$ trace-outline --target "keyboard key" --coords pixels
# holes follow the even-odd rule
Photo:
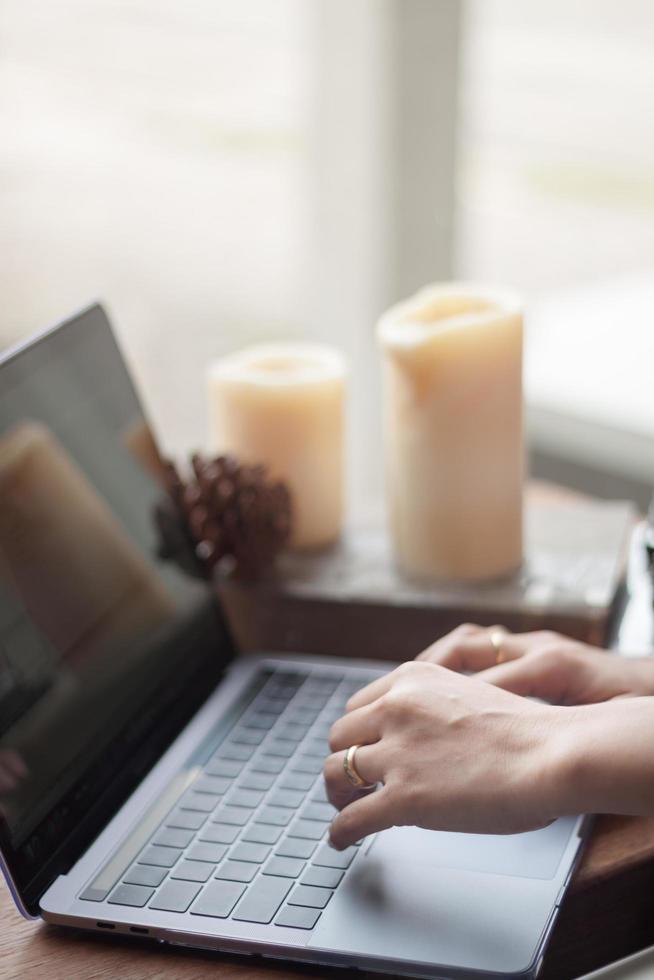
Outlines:
[[[261,823],[277,826],[286,826],[292,818],[293,813],[287,809],[273,806],[264,806],[257,814],[257,821]]]
[[[189,789],[182,797],[180,801],[180,805],[183,810],[188,810],[206,813],[212,812],[220,800],[220,797],[215,795],[197,792]]]
[[[307,929],[308,930],[313,928],[321,915],[321,911],[313,908],[286,905],[275,919],[275,925],[291,928]]]
[[[270,854],[271,850],[270,846],[261,843],[243,842],[243,841],[233,847],[230,853],[230,859],[260,864],[264,862]]]
[[[265,791],[269,790],[275,781],[276,775],[257,772],[250,772],[240,778],[238,784],[238,788],[250,789],[254,790]]]
[[[301,755],[291,763],[292,771],[307,773],[313,773],[317,775],[322,772],[324,764],[322,758],[317,758],[313,756]]]
[[[135,907],[144,907],[154,893],[154,889],[130,884],[120,884],[113,892],[108,900],[110,904],[114,904]]]
[[[329,709],[325,711],[321,717],[321,723],[327,724],[333,724],[337,720],[341,718],[343,714],[343,708],[337,706],[331,705]]]
[[[316,843],[310,840],[295,838],[287,838],[278,845],[275,851],[276,855],[296,858],[307,859],[311,856],[316,848]]]
[[[100,902],[104,901],[109,892],[110,889],[93,887],[94,886],[88,886],[79,896],[80,900],[95,902]]]
[[[347,869],[358,852],[356,847],[350,847],[343,851],[336,851],[327,844],[322,844],[313,860],[315,865],[339,869]]]
[[[171,874],[171,878],[194,882],[206,882],[212,875],[216,866],[207,863],[189,860],[184,860],[179,863]]]
[[[302,885],[297,885],[288,900],[289,905],[296,905],[310,908],[323,909],[327,904],[332,896],[333,892],[327,889]]]
[[[312,693],[305,693],[303,690],[298,699],[294,704],[294,708],[304,708],[312,710],[318,713],[325,705],[330,697],[326,694]]]
[[[228,743],[221,748],[221,757],[226,760],[241,761],[248,761],[251,757],[254,751],[253,747],[246,745]]]
[[[310,794],[313,801],[320,802],[329,802],[324,781],[323,779],[320,779],[316,785],[313,792]]]
[[[296,819],[290,827],[288,833],[289,837],[296,838],[303,838],[316,841],[321,840],[326,830],[326,824],[318,822]]]
[[[340,870],[331,868],[314,866],[312,865],[306,871],[301,880],[301,884],[333,889],[337,887],[343,877],[344,872]]]
[[[304,704],[294,705],[291,710],[292,716],[289,721],[294,724],[301,724],[309,728],[315,721],[317,717],[319,709]]]
[[[232,743],[240,745],[257,746],[261,744],[267,732],[252,728],[241,727],[235,730],[230,737]]]
[[[195,835],[192,831],[172,828],[163,828],[157,834],[152,843],[162,846],[182,848],[187,847]]]
[[[299,790],[306,792],[310,789],[315,781],[315,775],[306,773],[301,773],[288,771],[283,774],[279,784],[281,788],[285,788]]]
[[[340,683],[343,679],[343,675],[336,674],[334,675],[322,675],[312,676],[307,679],[303,687],[303,693],[312,694],[316,693],[326,695],[332,695]]]
[[[313,736],[324,740],[327,745],[332,725],[331,722],[320,721],[313,729]]]
[[[129,884],[151,887],[158,887],[166,876],[167,869],[144,865],[134,865],[127,873],[124,878],[124,883]]]
[[[252,706],[253,709],[262,713],[270,713],[277,716],[283,712],[286,708],[288,703],[286,699],[281,699],[265,695],[260,695],[255,701]]]
[[[200,896],[191,909],[191,914],[221,918],[227,918],[245,891],[245,886],[229,881],[215,880],[207,885]]]
[[[241,807],[231,806],[224,804],[219,807],[215,814],[215,822],[220,823],[230,824],[238,826],[244,826],[249,820],[252,814],[249,809]]]
[[[219,796],[223,795],[233,785],[232,780],[224,777],[202,774],[192,785],[193,791],[200,793],[207,793]]]
[[[257,711],[250,714],[242,720],[242,725],[249,729],[255,729],[267,731],[277,722],[278,712]]]
[[[203,825],[207,818],[206,814],[199,812],[180,810],[175,811],[166,818],[166,826],[176,828],[193,830],[197,830]]]
[[[213,843],[198,842],[186,854],[186,859],[196,862],[207,862],[211,864],[217,864],[222,860],[227,851],[227,847],[224,845]]]
[[[258,806],[264,798],[264,792],[247,789],[236,789],[230,795],[227,800],[228,805],[233,805],[240,806],[252,809]]]
[[[201,831],[198,836],[201,841],[224,844],[232,844],[238,835],[239,831],[239,826],[214,823],[209,823]]]
[[[269,798],[269,803],[275,806],[295,809],[301,805],[305,798],[305,794],[301,791],[297,790],[283,789],[279,789]]]
[[[265,844],[275,844],[281,835],[282,830],[270,825],[266,825],[254,823],[247,828],[247,830],[243,833],[242,840]]]
[[[328,803],[309,802],[303,809],[300,814],[301,818],[305,820],[315,821],[319,821],[327,823],[331,822],[338,810]]]
[[[170,880],[161,887],[154,900],[149,903],[149,908],[154,909],[175,912],[185,912],[189,907],[200,891],[201,886],[189,881],[176,881]]]
[[[235,778],[242,770],[244,766],[237,761],[232,761],[226,760],[220,757],[216,756],[205,766],[205,772],[210,775],[218,777]]]
[[[234,920],[261,923],[270,923],[292,886],[291,880],[275,877],[260,877],[248,890],[233,914]]]
[[[297,692],[299,688],[304,682],[305,678],[298,675],[284,675],[284,678],[279,674],[267,684],[263,692],[264,697],[273,698],[289,701]]]
[[[263,870],[263,874],[292,878],[297,878],[301,873],[305,866],[305,861],[296,858],[282,857],[274,856],[268,863]]]
[[[310,738],[305,741],[302,746],[303,753],[309,756],[320,758],[324,760],[330,753],[329,746],[327,740],[322,738]]]
[[[242,882],[250,882],[254,877],[258,870],[258,865],[244,862],[226,860],[219,868],[215,876],[218,879]]]
[[[306,736],[309,726],[305,725],[290,723],[280,725],[276,732],[276,737],[283,740],[298,743]]]
[[[296,745],[294,742],[284,741],[274,739],[267,743],[266,742],[265,750],[266,756],[271,756],[278,757],[283,760],[288,759],[293,755],[296,750]]]
[[[176,862],[182,853],[181,849],[166,847],[162,847],[155,845],[149,845],[138,858],[138,864],[152,865],[165,868],[171,868]]]
[[[286,759],[267,755],[262,755],[251,764],[254,771],[278,775],[282,771],[286,763]]]

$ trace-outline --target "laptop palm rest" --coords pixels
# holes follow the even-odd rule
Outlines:
[[[558,890],[558,883],[553,880],[576,824],[573,818],[565,818],[539,831],[513,836],[490,836],[440,833],[411,828],[395,828],[377,835],[357,861],[318,923],[309,943],[311,947],[335,948],[380,959],[404,958],[413,964],[423,962],[484,971],[515,972],[529,967]]]

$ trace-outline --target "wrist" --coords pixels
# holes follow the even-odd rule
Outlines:
[[[538,782],[540,803],[545,816],[543,824],[562,816],[592,811],[585,803],[588,798],[588,783],[592,781],[591,769],[586,740],[587,736],[582,715],[583,709],[565,706],[547,706],[543,720],[538,765],[534,774]]]
[[[556,709],[557,715],[552,717],[554,727],[547,748],[549,789],[548,800],[552,804],[551,819],[559,816],[590,813],[654,814],[654,754],[651,749],[654,739],[654,697],[633,697],[616,699],[596,704]]]

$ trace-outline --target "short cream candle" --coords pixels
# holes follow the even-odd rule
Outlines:
[[[293,508],[292,546],[299,548],[316,548],[328,545],[338,537],[342,527],[344,504],[344,432],[346,364],[339,351],[323,345],[298,343],[265,345],[250,348],[215,362],[209,369],[209,402],[212,450],[233,454],[248,463],[264,463],[272,476],[286,482],[292,494]]]
[[[384,314],[378,325],[378,337],[384,354],[387,483],[391,529],[398,566],[415,577],[467,581],[497,578],[515,571],[522,562],[522,500],[524,476],[522,373],[523,322],[520,302],[514,294],[466,284],[439,284],[428,287]]]

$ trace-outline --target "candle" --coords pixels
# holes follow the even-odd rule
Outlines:
[[[291,490],[293,509],[292,547],[315,548],[332,543],[339,536],[343,518],[345,360],[339,352],[328,347],[311,344],[276,344],[250,348],[214,363],[209,370],[209,394],[212,449],[217,452],[235,454],[243,463],[264,463],[272,477],[283,480]]]
[[[384,358],[386,459],[390,522],[396,557],[401,570],[416,577],[472,581],[500,577],[518,569],[522,559],[523,436],[522,419],[522,310],[514,294],[468,285],[442,284],[430,286],[386,313],[377,326]]]

